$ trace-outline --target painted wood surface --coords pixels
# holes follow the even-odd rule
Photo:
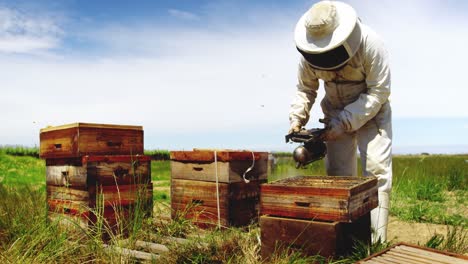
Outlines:
[[[70,125],[48,128],[41,130],[40,137],[40,158],[65,158],[78,157],[86,155],[103,155],[107,154],[116,155],[130,155],[143,154],[143,130],[139,127],[96,124],[94,127],[93,124],[80,125],[83,123],[79,123]]]
[[[190,219],[201,226],[217,225],[218,221],[218,215],[216,183],[212,182],[172,179],[171,184],[171,199],[172,217],[174,218],[178,215],[182,215],[188,219]],[[256,221],[258,217],[258,209],[260,185],[261,181],[247,183],[241,182],[226,184],[228,183],[218,183],[220,219],[222,226],[241,226],[249,224],[253,221]]]
[[[378,206],[377,181],[376,177],[343,177],[315,176],[305,177],[301,176],[261,185],[260,214],[266,215],[330,221],[351,222],[370,212],[372,209]]]
[[[307,256],[320,255],[327,257],[343,255],[352,251],[356,239],[365,244],[370,243],[370,214],[367,214],[354,223],[347,223],[306,220],[268,216],[260,216],[261,244],[261,255],[266,260],[272,256],[272,254],[278,253],[284,250],[289,251],[296,251]]]

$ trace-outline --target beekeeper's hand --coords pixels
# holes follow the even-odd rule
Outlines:
[[[301,131],[302,125],[297,121],[293,121],[291,124],[290,128],[288,132],[288,134],[295,133],[297,133]]]
[[[335,118],[331,118],[327,123],[327,131],[325,132],[323,137],[325,141],[333,141],[338,139],[344,135],[345,131],[343,127],[342,123],[339,119]]]

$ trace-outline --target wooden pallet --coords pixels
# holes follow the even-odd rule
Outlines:
[[[356,263],[362,264],[366,263],[371,264],[391,263],[412,264],[468,264],[468,256],[451,253],[429,248],[403,243],[398,243],[398,244],[370,256]]]

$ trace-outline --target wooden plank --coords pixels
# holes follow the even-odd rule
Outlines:
[[[85,217],[88,217],[89,215],[90,208],[87,201],[80,201],[62,200],[48,199],[47,202],[48,206],[48,210],[49,212],[53,212],[61,214],[73,215]]]
[[[138,200],[143,203],[144,203],[150,199],[152,200],[152,184],[137,184],[133,185],[103,186],[98,186],[95,191],[90,191],[90,205],[95,206],[97,202],[105,204],[103,206],[119,206],[134,205]]]
[[[454,257],[443,255],[445,254],[440,254],[421,249],[402,245],[396,247],[388,252],[387,254],[395,250],[401,249],[400,253],[401,252],[407,255],[417,257],[425,261],[436,261],[442,264],[447,264],[466,263],[466,261],[459,260],[452,258]]]
[[[90,198],[89,192],[86,190],[72,188],[66,187],[47,185],[49,186],[46,186],[47,194],[47,199],[60,200],[82,201],[84,201],[88,202]]]
[[[397,258],[402,258],[405,260],[400,263],[408,263],[412,261],[423,264],[424,263],[445,263],[464,264],[468,263],[468,256],[438,250],[405,243],[399,243],[382,251],[376,253],[356,263],[384,263],[381,261],[388,261],[388,259]]]
[[[394,250],[390,250],[382,257],[387,259],[391,257],[395,259],[397,259],[401,262],[403,262],[409,264],[433,264],[433,261],[435,260],[425,260],[419,256],[411,256],[410,254],[406,254],[402,253],[394,252]]]
[[[64,165],[58,166],[46,166],[46,184],[48,185],[72,187],[82,187],[82,188],[86,187],[87,179],[87,169],[81,166]]]
[[[175,161],[171,161],[171,178],[174,179],[197,180],[198,181],[216,181],[216,166],[213,162],[207,163],[185,162]],[[217,165],[218,178],[218,182],[225,183],[230,183],[229,174],[229,162],[218,162]]]

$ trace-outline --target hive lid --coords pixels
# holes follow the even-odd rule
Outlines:
[[[89,123],[85,123],[77,122],[79,123],[74,123],[57,126],[49,126],[40,130],[41,133],[72,128],[91,128],[110,129],[115,129],[136,130],[143,130],[142,126],[125,125],[107,124]]]
[[[373,187],[377,185],[377,178],[373,176],[361,177],[363,176],[295,176],[279,180],[268,183],[267,186],[275,187],[285,189],[290,188],[299,189],[303,188],[312,189],[326,189],[343,190],[356,192],[364,189],[368,189]]]

